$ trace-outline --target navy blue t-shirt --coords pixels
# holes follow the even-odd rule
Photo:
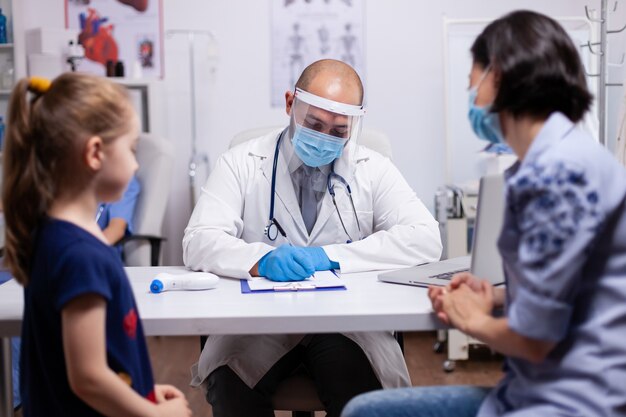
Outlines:
[[[21,374],[21,393],[25,417],[58,416],[100,416],[71,391],[68,380],[62,341],[61,310],[72,300],[85,294],[98,294],[106,300],[106,346],[108,366],[142,396],[154,402],[154,383],[142,327],[138,315],[133,293],[119,257],[113,248],[105,244],[85,230],[69,222],[47,218],[42,223],[36,235],[30,280],[25,289],[24,318],[22,327]]]

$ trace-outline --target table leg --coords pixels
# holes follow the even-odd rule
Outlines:
[[[12,376],[12,367],[11,356],[12,354],[11,337],[2,337],[0,341],[0,376],[1,374],[0,383],[0,417],[13,417],[13,399]]]

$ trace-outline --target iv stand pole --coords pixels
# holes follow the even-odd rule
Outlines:
[[[197,170],[200,164],[204,164],[208,166],[209,162],[207,153],[203,153],[198,154],[197,149],[196,102],[195,73],[195,58],[194,53],[196,36],[208,36],[212,41],[216,40],[211,32],[203,30],[180,30],[176,29],[167,31],[167,35],[171,36],[179,34],[186,35],[188,40],[189,58],[189,65],[191,113],[191,154],[188,166],[188,173],[190,192],[191,211],[194,208],[198,197],[196,193]]]

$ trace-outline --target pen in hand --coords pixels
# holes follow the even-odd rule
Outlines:
[[[286,240],[287,244],[293,247],[294,246],[291,242],[286,233],[280,224],[277,219],[274,219],[274,223],[281,236]]]
[[[265,255],[258,262],[258,274],[272,281],[286,282],[293,281],[302,281],[311,276],[315,271],[315,267],[306,253],[302,248],[287,244],[283,244]]]

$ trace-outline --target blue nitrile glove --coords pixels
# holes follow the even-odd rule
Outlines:
[[[312,261],[316,271],[321,271],[333,269],[339,269],[340,267],[339,263],[330,260],[327,255],[323,248],[319,247],[303,247],[302,249],[309,255]]]
[[[300,281],[312,275],[315,271],[313,260],[302,248],[289,245],[282,245],[263,256],[258,263],[258,269],[259,275],[263,276],[273,281]]]

